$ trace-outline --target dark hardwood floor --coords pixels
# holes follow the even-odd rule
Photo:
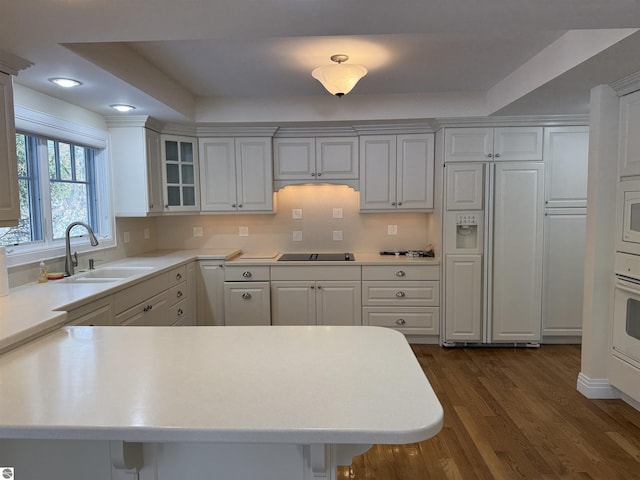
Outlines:
[[[438,435],[421,443],[405,445],[376,445],[363,455],[356,457],[351,467],[341,467],[338,472],[338,479],[412,480],[435,479],[640,479],[640,412],[620,400],[588,400],[575,389],[580,366],[580,347],[576,345],[545,345],[537,349],[492,348],[446,349],[432,345],[412,345],[413,350],[444,408],[444,427]]]

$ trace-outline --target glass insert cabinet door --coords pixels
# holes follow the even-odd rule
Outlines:
[[[162,140],[163,168],[163,176],[165,191],[165,211],[184,211],[199,210],[197,147],[195,138],[169,135],[163,135]]]

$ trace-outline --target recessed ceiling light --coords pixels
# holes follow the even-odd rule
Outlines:
[[[115,105],[110,105],[111,107],[112,108],[120,112],[128,112],[135,109],[135,107],[130,105],[122,104],[113,104]]]
[[[66,88],[70,88],[78,86],[82,84],[81,82],[73,79],[67,78],[51,78],[50,81],[55,84],[61,87]]]

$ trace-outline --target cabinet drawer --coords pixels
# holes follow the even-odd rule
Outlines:
[[[177,303],[187,299],[188,295],[187,283],[184,281],[170,288],[167,293],[169,304],[171,307]]]
[[[164,291],[168,288],[168,274],[164,273],[134,285],[117,293],[114,297],[114,311],[116,315],[138,304],[146,299],[148,299]]]
[[[307,266],[277,266],[271,267],[271,280],[294,281],[300,280],[302,281],[309,280],[313,281],[320,280],[328,281],[335,280],[345,281],[350,280],[360,281],[361,277],[361,267],[357,266],[335,266],[317,265]]]
[[[377,282],[365,281],[363,284],[363,303],[366,305],[385,305],[422,306],[439,306],[439,282],[433,281],[410,281],[389,283],[385,282]]]
[[[177,303],[169,308],[169,324],[174,325],[180,324],[188,317],[192,316],[189,307],[189,303],[186,299],[182,301]]]
[[[184,265],[173,269],[168,272],[168,286],[170,287],[178,284],[182,282],[186,281],[186,265]]]
[[[401,281],[424,280],[439,280],[439,265],[386,265],[382,266],[362,266],[362,280],[396,280]]]
[[[225,281],[268,281],[270,278],[270,266],[231,266],[227,265],[225,268]]]
[[[137,305],[130,309],[115,316],[115,325],[148,326],[167,326],[171,324],[168,320],[168,307],[166,293],[163,292]]]
[[[407,333],[435,334],[439,333],[439,307],[363,307],[363,324],[373,326],[391,327]]]

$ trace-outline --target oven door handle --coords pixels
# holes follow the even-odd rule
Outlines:
[[[635,288],[627,286],[628,282],[622,283],[622,281],[618,280],[616,282],[615,288],[630,294],[636,295],[640,295],[640,285],[637,285],[637,288]]]

